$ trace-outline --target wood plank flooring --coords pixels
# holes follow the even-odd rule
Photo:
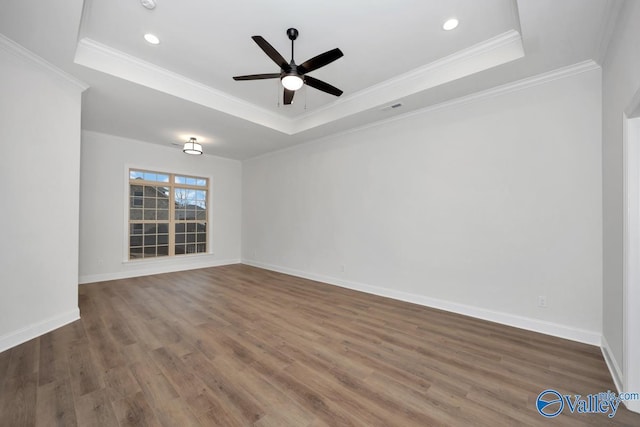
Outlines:
[[[568,410],[549,421],[535,411],[536,396],[548,387],[565,393],[585,395],[615,389],[598,348],[402,302],[387,299],[246,266],[235,265],[79,286],[79,299],[82,319],[0,354],[0,426],[374,426],[424,426],[617,425],[640,426],[640,416],[621,407],[613,420],[601,414],[570,414]]]

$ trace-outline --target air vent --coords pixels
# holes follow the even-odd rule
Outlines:
[[[383,111],[390,111],[401,107],[404,105],[400,102],[398,102],[391,105],[386,106],[381,109]]]

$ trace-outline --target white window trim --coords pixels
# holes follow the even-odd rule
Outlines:
[[[176,256],[157,257],[153,258],[129,259],[129,204],[128,200],[129,196],[129,174],[131,169],[138,170],[158,171],[161,172],[166,168],[159,166],[132,164],[125,164],[123,175],[123,197],[121,198],[123,202],[123,213],[122,217],[123,221],[122,256],[122,264],[146,264],[175,262],[182,259],[192,259],[198,257],[205,257],[214,255],[213,234],[213,192],[214,180],[211,174],[194,173],[193,171],[188,171],[172,169],[171,173],[176,175],[197,176],[208,179],[209,184],[207,206],[207,252],[203,253],[187,254]]]

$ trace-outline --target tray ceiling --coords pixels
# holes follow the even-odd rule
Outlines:
[[[616,2],[604,0],[482,0],[455,0],[339,1],[335,0],[291,2],[281,0],[230,2],[156,0],[157,6],[149,11],[137,0],[69,0],[61,4],[4,0],[0,5],[0,32],[65,70],[91,84],[83,100],[83,128],[165,145],[178,142],[187,135],[198,136],[205,146],[205,152],[235,158],[245,158],[398,115],[586,60],[599,60],[609,33]],[[295,57],[297,63],[338,46],[345,57],[309,74],[345,91],[339,99],[306,86],[299,90],[291,106],[282,105],[282,89],[279,80],[234,82],[233,75],[278,72],[278,68],[250,38],[260,34],[288,60],[291,45],[285,33],[290,26],[299,29]],[[452,16],[461,22],[456,30],[444,31],[441,24]],[[158,45],[150,45],[142,37],[151,32],[161,39]],[[399,102],[401,109],[387,108]]]

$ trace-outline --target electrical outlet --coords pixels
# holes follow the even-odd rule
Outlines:
[[[340,265],[340,270],[341,272],[345,272],[345,265]]]
[[[546,296],[538,296],[538,307],[543,308],[548,308]]]

